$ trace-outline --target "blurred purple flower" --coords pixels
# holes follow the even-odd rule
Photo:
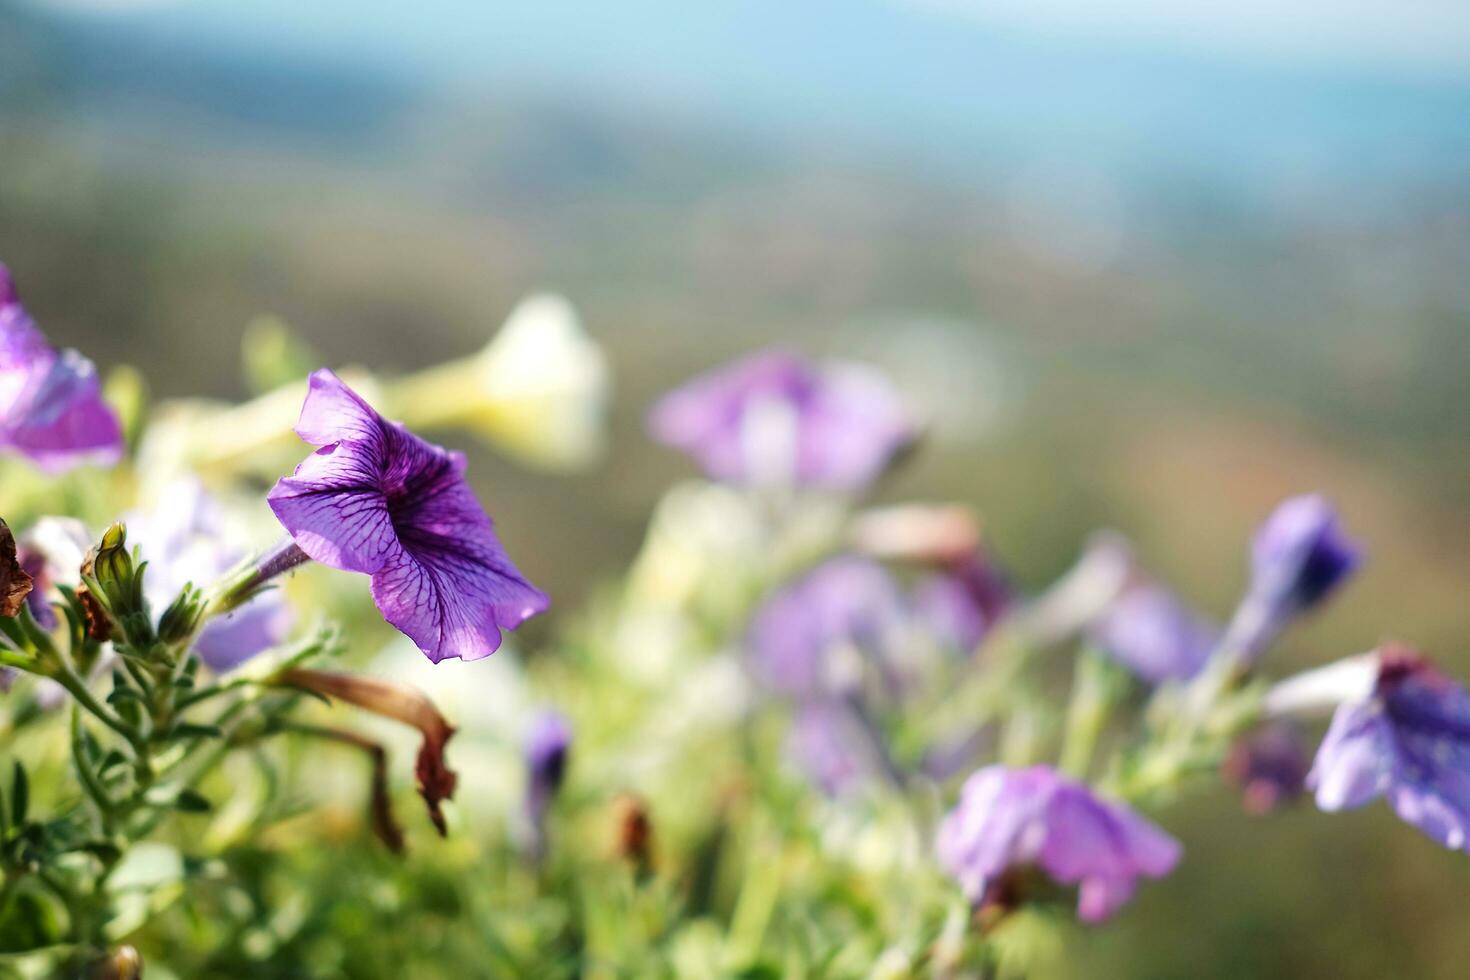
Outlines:
[[[1268,723],[1236,744],[1227,758],[1224,768],[1225,777],[1240,788],[1246,810],[1256,814],[1263,814],[1295,800],[1304,792],[1309,763],[1300,732],[1290,722],[1279,720]]]
[[[1337,708],[1307,780],[1320,808],[1330,812],[1356,808],[1384,795],[1400,817],[1448,849],[1470,850],[1470,697],[1463,686],[1443,674],[1418,653],[1400,648],[1388,648],[1379,652],[1376,681],[1368,698],[1346,701]]]
[[[1228,629],[1225,645],[1233,654],[1249,661],[1260,655],[1293,619],[1319,605],[1355,571],[1361,560],[1360,549],[1341,532],[1336,512],[1322,496],[1305,495],[1291,498],[1279,505],[1257,532],[1253,542],[1251,584]]]
[[[83,463],[110,464],[117,462],[124,447],[119,420],[103,400],[94,364],[72,349],[59,352],[50,346],[22,305],[8,269],[0,263],[0,446],[18,451],[49,472],[58,472]]]
[[[796,764],[816,786],[829,796],[837,797],[879,778],[901,790],[905,781],[889,754],[885,741],[858,697],[841,698],[815,698],[802,702],[797,708],[787,739],[787,751]]]
[[[786,694],[807,695],[851,686],[853,678],[838,676],[848,664],[833,659],[842,650],[856,650],[886,671],[889,649],[904,620],[903,600],[895,582],[879,564],[866,559],[844,556],[829,560],[771,597],[756,613],[747,638],[756,676],[771,688]]]
[[[787,740],[787,750],[796,765],[828,796],[837,796],[867,780],[874,770],[865,753],[861,735],[853,731],[854,726],[843,705],[823,700],[816,700],[801,704],[794,716]]]
[[[1130,587],[1111,604],[1091,629],[1092,640],[1104,652],[1127,667],[1146,682],[1157,684],[1171,680],[1187,680],[1199,672],[1216,646],[1217,631],[1183,605],[1169,590],[1150,581]]]
[[[55,587],[62,585],[74,588],[80,585],[80,569],[92,542],[86,528],[78,519],[64,517],[44,517],[31,526],[20,539],[18,553],[22,568],[33,578],[34,588],[26,599],[32,615],[43,628],[50,630],[59,625],[59,619],[52,603],[60,598]]]
[[[154,615],[160,616],[188,583],[204,589],[235,566],[249,549],[233,544],[215,502],[196,478],[184,478],[166,487],[152,510],[128,518],[129,537],[149,563],[144,578],[146,596]],[[280,591],[267,589],[233,611],[208,621],[197,637],[194,646],[204,663],[216,673],[225,673],[284,640],[294,618]]]
[[[976,551],[943,571],[928,576],[915,585],[911,597],[912,606],[919,621],[929,627],[942,642],[955,649],[969,653],[976,648],[989,630],[1005,615],[1012,601],[1011,591],[1000,573],[981,552]]]
[[[1057,883],[1079,886],[1078,917],[1088,923],[1105,921],[1132,897],[1138,877],[1158,878],[1170,873],[1180,859],[1181,847],[1171,836],[1123,804],[1102,800],[1088,786],[1065,777],[1046,765],[1017,770],[992,765],[973,774],[964,785],[959,803],[941,823],[936,844],[939,861],[977,908],[997,898],[1009,874],[1037,866]]]
[[[304,554],[331,567],[371,575],[373,599],[388,622],[410,637],[432,662],[456,657],[472,661],[492,654],[501,644],[501,629],[513,629],[548,606],[548,598],[524,579],[501,547],[490,519],[464,479],[465,457],[422,440],[400,424],[387,421],[327,369],[314,372],[296,431],[304,440],[322,447],[298,466],[293,477],[282,478],[267,496],[273,511]]]
[[[915,585],[911,595],[911,601],[916,617],[948,648],[969,653],[977,647],[987,631],[989,622],[965,584],[954,576],[940,573],[928,576]]]
[[[657,440],[694,456],[712,478],[728,482],[789,484],[847,491],[858,490],[878,477],[893,456],[916,438],[916,428],[890,383],[873,369],[856,364],[816,364],[784,351],[765,351],[702,375],[663,397],[650,412],[649,429]]]
[[[572,730],[566,718],[557,711],[547,710],[536,714],[527,731],[524,746],[524,756],[527,772],[527,785],[524,805],[527,819],[532,836],[532,849],[538,853],[544,849],[546,815],[565,778],[572,740]]]
[[[547,710],[536,715],[527,731],[524,750],[528,776],[527,800],[529,809],[538,813],[544,810],[558,791],[564,779],[572,738],[571,726],[562,714],[553,710]]]

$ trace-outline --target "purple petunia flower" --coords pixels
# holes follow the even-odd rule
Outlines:
[[[657,440],[694,456],[712,478],[732,483],[794,485],[849,491],[860,489],[876,478],[896,453],[915,440],[916,428],[890,383],[870,367],[843,363],[817,365],[785,351],[759,353],[701,376],[665,396],[650,413],[649,427]]]
[[[1013,600],[1012,592],[1001,574],[982,552],[977,550],[963,559],[955,562],[943,571],[929,575],[916,584],[910,597],[915,615],[942,641],[954,649],[969,653],[976,648],[990,630],[1009,610]]]
[[[217,505],[197,479],[187,477],[167,486],[151,511],[128,518],[129,537],[149,563],[144,579],[146,596],[154,614],[160,617],[187,583],[205,588],[236,565],[249,549],[230,540]],[[280,591],[268,589],[237,609],[208,621],[195,640],[195,649],[205,664],[216,673],[225,673],[284,640],[294,618]]]
[[[1291,620],[1321,604],[1357,567],[1362,559],[1358,547],[1341,532],[1336,512],[1323,497],[1305,494],[1282,502],[1261,527],[1253,540],[1251,584],[1227,631],[1225,647],[1235,655],[1248,661],[1260,655]]]
[[[565,777],[572,739],[571,727],[565,717],[557,711],[547,710],[536,715],[527,731],[524,752],[528,778],[526,796],[526,808],[533,822],[539,824]]]
[[[46,471],[58,472],[82,463],[113,464],[121,456],[123,442],[119,420],[103,400],[95,365],[74,350],[58,351],[51,347],[21,304],[8,269],[0,263],[0,446],[22,453]]]
[[[1104,922],[1131,898],[1139,877],[1160,878],[1174,869],[1182,851],[1177,841],[1127,806],[1101,799],[1087,786],[1063,776],[1045,765],[1018,770],[994,765],[975,772],[965,783],[958,806],[947,815],[937,832],[937,856],[945,871],[956,879],[972,903],[978,907],[999,898],[1010,875],[1037,867],[1059,884],[1079,886],[1078,917],[1088,923]]]
[[[885,667],[895,633],[902,628],[904,613],[902,597],[892,577],[876,562],[847,555],[829,560],[766,601],[752,621],[747,641],[756,675],[771,688],[786,694],[807,695],[852,686],[853,677],[841,675],[855,665],[837,655],[853,649]]]
[[[572,742],[572,730],[566,718],[556,710],[544,710],[533,718],[526,732],[523,753],[527,775],[524,809],[528,837],[527,844],[532,853],[539,856],[546,851],[546,819],[552,803],[565,778]]]
[[[786,751],[799,769],[828,796],[838,797],[880,777],[898,785],[901,780],[879,737],[857,702],[823,698],[805,701],[798,707],[786,740]]]
[[[331,567],[371,575],[373,599],[389,623],[407,634],[434,663],[449,658],[480,659],[499,648],[502,629],[513,629],[548,606],[548,598],[524,579],[501,547],[490,519],[464,479],[465,457],[424,441],[399,424],[387,421],[327,369],[314,372],[296,431],[305,440],[321,447],[267,494],[273,511],[304,554]]]
[[[977,647],[988,631],[990,622],[963,581],[949,574],[937,573],[924,578],[914,586],[910,599],[915,616],[949,649],[968,653]]]
[[[1302,737],[1296,726],[1285,720],[1277,720],[1268,723],[1235,745],[1225,762],[1224,773],[1227,779],[1239,786],[1245,807],[1250,813],[1263,814],[1294,801],[1303,794],[1309,767],[1309,760],[1302,744]]]
[[[1470,851],[1470,697],[1463,686],[1443,674],[1418,653],[1400,648],[1380,650],[1371,695],[1346,701],[1338,707],[1306,781],[1321,809],[1331,812],[1359,807],[1384,795],[1400,817],[1445,847]]]
[[[1170,680],[1187,680],[1199,672],[1216,646],[1217,632],[1182,604],[1169,590],[1150,581],[1130,587],[1112,603],[1091,629],[1092,640],[1106,653],[1123,664],[1146,682],[1157,684]]]

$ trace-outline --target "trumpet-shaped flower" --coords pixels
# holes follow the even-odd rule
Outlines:
[[[19,552],[21,564],[33,580],[35,587],[26,599],[35,620],[45,629],[54,629],[60,622],[52,603],[59,597],[56,586],[77,587],[81,582],[80,570],[91,543],[91,536],[83,523],[73,518],[48,516],[40,519],[20,537]]]
[[[1216,631],[1196,615],[1165,587],[1149,582],[1132,586],[1115,600],[1092,629],[1092,638],[1103,651],[1126,666],[1145,681],[1155,684],[1170,680],[1186,680],[1199,673],[1218,641]]]
[[[1101,799],[1088,786],[1064,777],[1046,765],[1020,769],[992,766],[977,771],[965,783],[958,806],[941,823],[936,844],[939,861],[977,907],[997,898],[1009,875],[1036,867],[1060,884],[1079,886],[1078,915],[1084,922],[1097,923],[1107,919],[1129,900],[1140,877],[1158,878],[1168,874],[1178,862],[1182,848],[1171,836],[1126,806]]]
[[[1378,653],[1376,678],[1369,696],[1347,700],[1338,707],[1307,779],[1320,808],[1330,812],[1359,807],[1384,795],[1399,816],[1448,849],[1470,850],[1470,693],[1415,652],[1393,647]]]
[[[572,730],[565,717],[558,712],[549,710],[540,713],[534,718],[527,732],[524,747],[527,775],[526,810],[533,823],[539,824],[564,781],[572,739]]]
[[[477,358],[486,405],[475,424],[499,445],[532,463],[563,469],[585,465],[595,459],[606,441],[606,419],[610,385],[609,371],[603,351],[587,333],[571,303],[560,295],[542,294],[527,298],[516,306],[497,335]]]
[[[267,498],[275,514],[304,554],[331,567],[371,575],[373,599],[388,622],[409,636],[433,662],[448,658],[479,659],[499,649],[502,629],[513,629],[548,606],[547,596],[528,583],[507,556],[494,531],[493,524],[464,479],[465,457],[424,441],[399,424],[387,421],[329,370],[314,372],[296,431],[305,440],[321,447],[271,490]]]
[[[769,599],[752,620],[748,641],[756,675],[771,688],[788,694],[807,695],[844,686],[851,678],[840,676],[848,665],[861,670],[861,664],[844,664],[840,655],[854,650],[882,665],[888,658],[890,644],[904,617],[903,600],[895,582],[881,566],[866,559],[846,556],[829,560]]]
[[[694,456],[712,478],[730,483],[796,485],[846,491],[859,490],[881,473],[893,456],[916,438],[916,428],[890,383],[873,369],[856,364],[815,364],[783,351],[760,353],[701,376],[663,397],[650,414],[650,430],[659,441]]]
[[[118,459],[124,446],[118,418],[102,399],[99,380],[94,365],[74,350],[58,351],[50,346],[20,302],[8,269],[0,264],[0,446],[19,452],[47,471],[57,472],[82,463],[112,464]]]
[[[1314,495],[1305,495],[1283,501],[1261,527],[1253,540],[1251,584],[1246,596],[1238,608],[1227,633],[1225,646],[1237,656],[1249,661],[1261,654],[1292,619],[1318,606],[1352,574],[1362,559],[1358,547],[1341,532],[1336,512],[1324,498]]]

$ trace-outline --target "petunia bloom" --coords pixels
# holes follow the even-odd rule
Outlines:
[[[1130,587],[1112,603],[1091,629],[1091,638],[1103,651],[1149,683],[1157,684],[1170,680],[1188,680],[1200,671],[1216,645],[1217,632],[1188,608],[1166,588],[1152,581]]]
[[[1158,878],[1169,874],[1180,859],[1181,847],[1171,836],[1127,806],[1100,798],[1087,786],[1063,776],[1047,765],[1021,769],[992,766],[977,771],[965,782],[958,805],[944,819],[937,834],[937,856],[945,871],[956,879],[974,906],[981,907],[998,898],[1012,875],[1037,868],[1059,884],[1078,886],[1078,917],[1087,923],[1104,922],[1131,898],[1140,877]]]
[[[58,472],[83,463],[112,464],[120,457],[123,446],[121,427],[115,414],[102,399],[100,384],[94,365],[74,350],[58,351],[51,347],[21,304],[8,269],[0,263],[0,447],[19,452],[47,471]]]
[[[892,577],[877,562],[845,555],[825,562],[766,601],[754,616],[747,639],[754,672],[768,687],[786,694],[808,695],[852,686],[865,660],[887,669],[896,632],[902,628],[904,617],[903,599]],[[856,651],[860,657],[844,656]]]
[[[1258,531],[1253,542],[1251,584],[1227,631],[1225,647],[1246,662],[1260,655],[1294,618],[1318,606],[1354,572],[1361,560],[1360,549],[1342,533],[1336,512],[1325,499],[1314,494],[1291,498],[1279,505]]]
[[[653,436],[663,443],[694,456],[712,479],[733,483],[807,486],[831,490],[856,491],[876,479],[896,454],[915,440],[918,430],[889,381],[867,366],[844,363],[815,364],[784,351],[767,351],[704,374],[665,396],[651,411],[649,423]]]
[[[1421,655],[1398,647],[1379,651],[1370,694],[1345,701],[1338,707],[1306,781],[1321,809],[1331,812],[1359,807],[1383,795],[1400,817],[1445,847],[1470,851],[1470,697],[1464,687],[1439,671]]]
[[[786,751],[793,762],[827,796],[837,797],[881,777],[894,778],[895,772],[884,747],[877,739],[875,731],[853,703],[835,699],[816,698],[804,702],[798,707],[786,740]]]
[[[526,811],[533,826],[539,826],[565,778],[572,739],[572,730],[566,718],[558,712],[549,710],[536,715],[527,731],[524,747],[527,774]]]
[[[74,518],[49,516],[41,518],[22,535],[19,542],[19,555],[22,566],[35,582],[35,589],[27,596],[27,603],[36,622],[49,631],[61,623],[52,603],[58,599],[57,585],[75,588],[81,584],[80,568],[92,543],[91,536],[82,522]]]
[[[929,570],[910,592],[910,606],[918,623],[944,645],[956,651],[968,652],[976,648],[986,634],[1013,608],[1015,596],[1002,571],[982,544],[979,523],[970,511],[957,505],[906,504],[868,510],[851,521],[850,542],[859,553],[883,560],[899,562]]]
[[[329,370],[313,373],[296,431],[304,440],[322,447],[272,488],[267,498],[275,514],[304,554],[333,568],[371,575],[373,599],[389,623],[407,634],[434,663],[449,658],[480,659],[499,648],[502,629],[513,629],[548,606],[548,598],[525,580],[506,554],[487,515],[464,478],[465,458],[417,437],[401,425],[387,421]]]
[[[149,563],[144,580],[145,592],[153,614],[161,615],[187,583],[204,588],[234,567],[249,549],[231,540],[217,504],[196,478],[182,478],[165,488],[152,510],[128,518],[129,537]],[[208,667],[219,674],[234,669],[256,655],[284,641],[294,618],[280,591],[263,591],[240,607],[207,622],[195,640],[195,649]]]

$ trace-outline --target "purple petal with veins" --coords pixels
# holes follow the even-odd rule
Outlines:
[[[313,373],[297,431],[303,438],[322,447],[272,489],[267,498],[278,519],[305,553],[325,565],[372,576],[372,596],[387,621],[410,637],[433,662],[449,658],[478,659],[498,650],[503,629],[513,629],[548,606],[547,597],[527,582],[507,556],[494,531],[493,524],[464,479],[464,457],[424,441],[399,424],[387,421],[328,370]]]

